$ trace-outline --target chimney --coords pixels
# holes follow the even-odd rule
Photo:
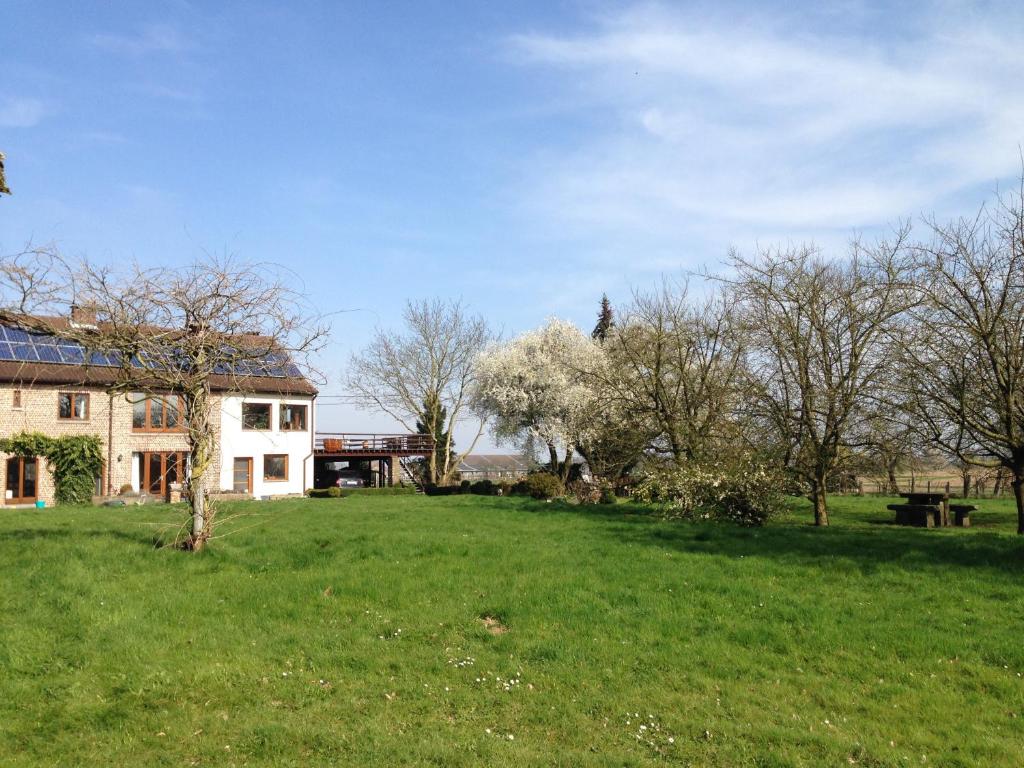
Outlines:
[[[70,320],[73,325],[92,327],[96,327],[97,313],[96,307],[92,305],[86,305],[72,304],[70,308]]]

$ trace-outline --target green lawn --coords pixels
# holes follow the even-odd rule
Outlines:
[[[547,765],[644,766],[666,764],[713,766],[1020,766],[1024,761],[1024,541],[1016,537],[1009,503],[983,501],[973,529],[935,531],[893,527],[883,499],[834,499],[832,529],[814,530],[805,508],[761,531],[659,520],[628,504],[590,509],[517,499],[461,496],[364,498],[235,504],[228,534],[200,556],[152,547],[155,531],[183,513],[167,508],[0,510],[0,766],[98,766]],[[508,631],[492,635],[480,617],[500,619]]]

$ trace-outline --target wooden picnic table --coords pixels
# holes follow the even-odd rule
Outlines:
[[[896,524],[924,527],[950,527],[953,523],[950,517],[950,509],[956,514],[955,525],[965,527],[970,525],[969,512],[978,508],[974,505],[966,504],[950,504],[950,495],[946,492],[927,492],[912,492],[899,494],[906,500],[906,504],[888,504],[888,509],[896,511]]]

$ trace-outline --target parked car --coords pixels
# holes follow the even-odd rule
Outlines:
[[[338,487],[345,488],[353,488],[366,486],[365,480],[362,472],[355,470],[338,470],[335,483]]]

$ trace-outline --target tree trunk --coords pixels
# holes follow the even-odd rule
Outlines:
[[[574,453],[574,449],[571,445],[567,447],[565,457],[564,463],[561,468],[560,477],[564,486],[568,483],[572,465],[572,460]]]
[[[1017,534],[1024,534],[1024,467],[1018,467],[1013,470],[1013,476],[1011,482],[1017,509]]]
[[[428,471],[429,483],[433,485],[438,484],[437,446],[437,440],[436,436],[433,436],[434,441],[434,446],[428,457]]]
[[[900,495],[900,490],[899,485],[896,477],[894,465],[890,463],[887,467],[887,471],[889,488],[889,493],[893,495]]]
[[[813,479],[812,486],[811,499],[813,503],[815,526],[828,526],[829,524],[826,500],[826,478],[822,477]]]
[[[965,471],[962,475],[962,498],[966,499],[969,495],[971,488],[971,474]]]
[[[1001,466],[996,473],[994,484],[993,495],[996,498],[1001,497],[1005,480],[1004,471]]]
[[[185,546],[194,551],[201,550],[211,535],[215,512],[209,502],[208,487],[208,472],[213,456],[213,435],[210,419],[209,389],[203,388],[183,394],[187,432],[189,462],[186,468],[185,496],[190,506],[191,524],[190,536]]]
[[[549,470],[552,474],[559,475],[559,460],[556,446],[552,443],[548,443],[549,457]]]

